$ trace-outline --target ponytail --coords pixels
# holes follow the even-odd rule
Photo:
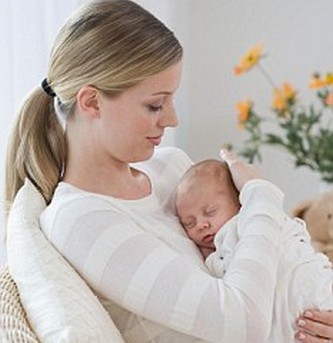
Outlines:
[[[46,78],[42,84],[44,90],[37,88],[25,102],[15,125],[9,145],[6,172],[6,200],[9,208],[18,190],[23,184],[25,178],[29,178],[42,193],[47,203],[50,202],[56,185],[59,181],[64,167],[66,146],[62,127],[56,113],[63,115],[67,121],[75,115],[76,103],[76,95],[83,86],[90,85],[110,95],[117,94],[180,61],[183,54],[182,47],[171,30],[150,13],[131,0],[109,0],[105,1],[91,1],[85,4],[71,16],[60,31],[52,48]],[[58,102],[54,108],[54,95]]]
[[[64,131],[55,112],[54,105],[54,99],[46,94],[39,86],[26,100],[23,105],[12,131],[7,151],[6,172],[5,177],[6,183],[5,194],[6,212],[7,214],[16,194],[27,178],[36,186],[43,196],[48,204],[53,194],[55,188],[60,179],[65,157],[65,142]]]

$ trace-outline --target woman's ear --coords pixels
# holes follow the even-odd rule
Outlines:
[[[98,90],[94,87],[90,86],[84,86],[78,92],[76,97],[77,105],[81,112],[92,118],[98,118],[100,115],[100,106],[99,101],[100,99]]]

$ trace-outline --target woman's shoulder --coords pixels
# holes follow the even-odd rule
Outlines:
[[[110,225],[120,225],[127,226],[131,220],[128,214],[129,210],[114,198],[81,190],[65,182],[60,182],[57,187],[51,202],[43,212],[40,217],[40,225],[42,230],[50,241],[60,250],[66,245],[72,235],[78,232],[94,235],[92,231],[104,228]]]
[[[55,190],[51,203],[50,203],[42,214],[40,219],[43,229],[56,221],[62,221],[61,217],[65,217],[68,220],[72,220],[74,221],[88,213],[103,209],[108,209],[109,205],[103,197],[96,194],[84,191],[65,182],[60,182]]]
[[[64,213],[73,217],[81,216],[91,212],[100,211],[108,211],[114,208],[113,203],[118,201],[122,201],[121,199],[117,199],[110,196],[91,192],[83,190],[65,182],[60,182],[57,187],[55,191],[51,202],[48,206],[44,212],[48,212],[54,215],[59,215],[59,213]]]

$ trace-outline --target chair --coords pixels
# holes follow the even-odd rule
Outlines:
[[[2,268],[0,272],[0,343],[39,343],[37,337],[29,325],[26,315],[21,303],[19,294],[16,285],[9,272],[8,268]]]
[[[74,269],[48,240],[39,227],[39,218],[46,205],[45,200],[32,183],[27,179],[17,194],[11,207],[7,222],[7,236],[8,268],[1,272],[0,302],[1,306],[0,317],[0,343],[7,343],[60,343],[125,343],[119,331],[111,317],[97,297],[87,284]]]

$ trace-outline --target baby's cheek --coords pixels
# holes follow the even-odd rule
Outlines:
[[[195,234],[194,230],[187,230],[187,233],[189,237],[190,238],[194,240],[197,239],[197,235]]]
[[[201,243],[201,239],[197,232],[194,230],[189,230],[188,233],[189,238],[196,242],[197,243]]]

